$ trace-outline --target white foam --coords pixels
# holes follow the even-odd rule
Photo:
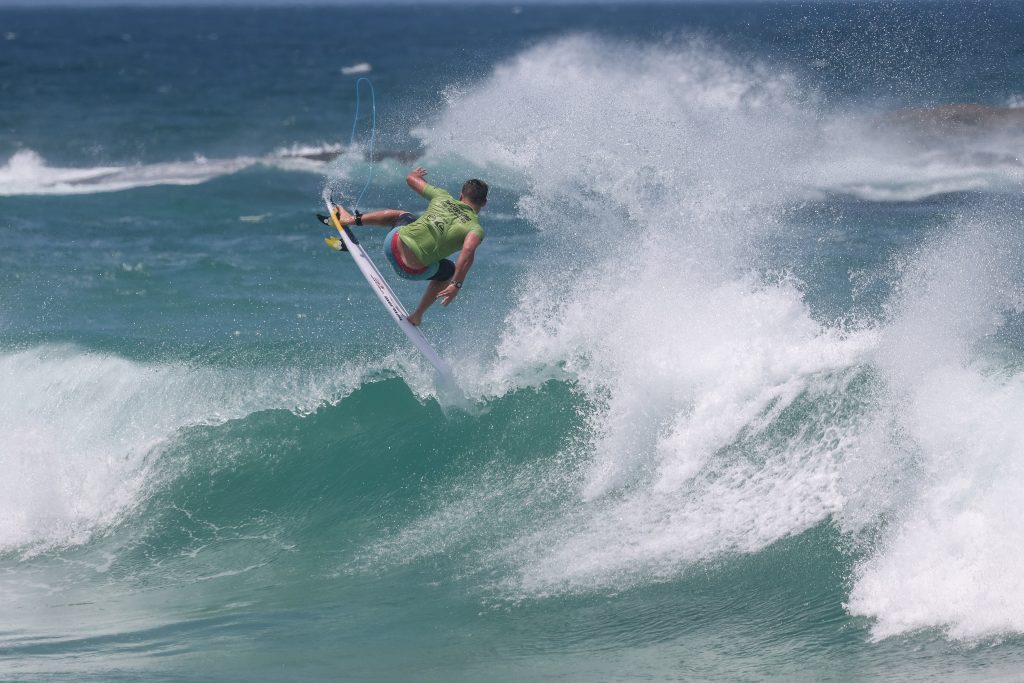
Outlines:
[[[900,425],[906,429],[919,459],[915,494],[876,553],[861,565],[848,603],[851,613],[874,617],[873,636],[881,638],[925,628],[941,629],[952,638],[971,640],[1024,631],[1024,531],[1020,522],[1020,492],[1024,482],[1024,471],[1019,462],[1024,450],[1024,374],[1011,377],[988,377],[977,369],[938,366],[919,379],[908,393],[904,412],[897,413]]]
[[[343,75],[356,75],[368,73],[372,71],[372,66],[366,62],[361,62],[340,68],[340,73]]]
[[[906,269],[900,295],[893,304],[893,317],[883,333],[875,364],[888,379],[889,390],[879,407],[879,419],[889,424],[887,439],[877,439],[863,456],[877,462],[907,462],[904,472],[913,475],[881,546],[860,566],[849,604],[851,612],[875,617],[874,636],[883,637],[923,628],[940,628],[953,638],[974,639],[1024,631],[1024,577],[1020,570],[1024,556],[1024,528],[1019,521],[1019,492],[1024,485],[1024,470],[1019,463],[1024,450],[1024,374],[1001,367],[983,353],[987,339],[1003,324],[1004,312],[1018,310],[1024,297],[1024,241],[1019,232],[1020,214],[963,217],[950,233],[932,242]]]
[[[790,180],[784,160],[813,146],[803,129],[813,126],[813,116],[793,104],[798,100],[794,78],[755,65],[747,66],[701,42],[688,43],[675,50],[630,48],[585,37],[572,37],[537,47],[498,67],[490,80],[472,91],[447,90],[449,107],[440,121],[417,132],[433,154],[455,153],[474,162],[517,171],[529,184],[524,203],[548,202],[556,192],[594,192],[618,206],[629,206],[632,213],[618,216],[625,221],[650,218],[667,204],[677,208],[679,195],[693,197],[711,181],[722,192],[741,188],[767,197],[779,188],[750,182],[754,176],[763,182],[765,166],[780,167],[780,183]],[[502,107],[489,106],[497,97],[508,104]],[[676,211],[660,220],[678,219]]]

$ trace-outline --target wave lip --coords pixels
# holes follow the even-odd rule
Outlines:
[[[0,450],[0,552],[17,551],[30,555],[50,548],[84,544],[96,533],[115,524],[159,488],[165,477],[176,478],[189,463],[164,462],[163,453],[183,430],[193,426],[218,424],[263,410],[282,409],[301,414],[341,399],[394,361],[385,358],[379,366],[333,365],[328,369],[277,368],[244,370],[204,368],[182,363],[159,364],[141,363],[116,356],[84,351],[75,347],[51,345],[0,354],[0,375],[5,389],[0,398],[0,432],[4,437]]]

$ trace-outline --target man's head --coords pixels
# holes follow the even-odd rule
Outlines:
[[[484,207],[487,202],[488,186],[484,181],[477,179],[470,179],[465,182],[461,191],[460,200],[475,207],[478,210]]]

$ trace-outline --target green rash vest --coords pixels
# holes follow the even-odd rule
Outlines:
[[[430,201],[424,214],[413,222],[400,228],[398,236],[423,265],[427,265],[437,262],[457,251],[461,250],[465,239],[469,233],[476,232],[482,240],[485,234],[475,211],[464,203],[456,200],[445,190],[427,184],[422,191],[422,196]]]

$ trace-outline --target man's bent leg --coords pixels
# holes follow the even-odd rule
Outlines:
[[[448,285],[448,281],[438,281],[430,280],[419,305],[415,311],[408,316],[408,321],[413,325],[418,326],[421,324],[423,315],[430,306],[436,299],[439,293]]]

